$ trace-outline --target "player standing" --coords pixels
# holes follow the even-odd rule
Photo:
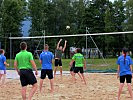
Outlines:
[[[6,57],[4,55],[5,51],[2,49],[0,49],[0,81],[2,79],[0,86],[3,85],[4,85],[5,80],[6,76],[6,66],[10,66],[9,65],[6,61]]]
[[[28,83],[30,85],[32,85],[32,88],[29,94],[28,99],[29,100],[31,100],[32,96],[33,96],[37,89],[37,82],[36,78],[33,73],[32,70],[32,66],[35,71],[35,74],[38,75],[38,71],[37,70],[36,65],[33,59],[32,53],[31,53],[26,50],[27,48],[27,44],[26,42],[22,42],[21,41],[20,46],[21,51],[16,55],[14,63],[14,67],[16,70],[18,74],[19,76],[20,74],[20,79],[22,87],[22,91],[21,92],[23,100],[26,100],[26,91]]]
[[[120,82],[118,94],[118,100],[120,100],[120,96],[122,91],[122,89],[124,85],[125,80],[126,78],[127,87],[128,85],[128,90],[132,100],[133,100],[132,88],[131,87],[132,72],[132,65],[133,63],[131,57],[127,55],[128,49],[124,48],[122,51],[122,55],[118,58],[117,63],[118,65],[117,78],[120,78]]]
[[[41,93],[42,89],[43,82],[46,77],[47,74],[48,76],[48,77],[50,81],[51,88],[51,92],[53,92],[54,88],[53,87],[53,75],[52,64],[52,60],[54,57],[52,53],[53,52],[48,51],[49,49],[49,47],[46,43],[44,49],[44,50],[40,55],[40,62],[42,65],[41,75],[40,79],[41,77],[40,82],[40,91]]]
[[[74,54],[73,58],[72,56],[72,61],[70,63],[71,67],[73,63],[75,60],[75,66],[73,75],[73,79],[76,80],[75,78],[75,74],[79,72],[80,72],[80,73],[85,84],[86,84],[85,78],[84,75],[84,69],[86,69],[86,62],[83,55],[81,53],[81,49],[79,48],[76,49],[76,54]],[[84,68],[83,69],[83,67],[84,67]]]

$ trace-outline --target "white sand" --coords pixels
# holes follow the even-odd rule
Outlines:
[[[53,94],[50,93],[50,88],[49,81],[47,78],[44,82],[43,87],[43,92],[45,92],[41,95],[38,90],[35,94],[33,98],[33,100],[116,100],[117,96],[118,87],[119,85],[119,81],[114,74],[103,74],[97,73],[99,74],[85,74],[86,79],[87,83],[87,86],[83,85],[83,84],[78,76],[79,75],[76,75],[77,81],[78,82],[74,83],[71,80],[71,76],[67,74],[66,76],[64,73],[62,81],[59,75],[57,75],[57,77],[54,81],[54,86],[55,90]],[[4,87],[0,87],[0,100],[22,100],[21,95],[21,87],[19,79],[19,76],[17,76],[17,73],[13,71],[8,71],[7,74],[7,78],[10,78],[15,77],[12,79],[7,79],[6,85]],[[121,96],[121,100],[131,100],[127,88],[126,84],[125,87],[124,86],[123,91]],[[27,95],[28,97],[28,92],[31,88],[31,86],[28,86],[27,91]],[[38,81],[39,83],[39,79],[38,77]]]

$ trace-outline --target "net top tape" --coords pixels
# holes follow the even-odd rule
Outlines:
[[[129,31],[125,32],[118,32],[104,33],[95,33],[91,34],[88,32],[90,34],[81,34],[67,35],[61,35],[47,36],[41,36],[27,37],[9,37],[9,39],[31,39],[44,38],[52,38],[65,37],[74,37],[87,36],[92,36],[105,35],[111,35],[124,34],[132,34],[133,32],[133,31]]]

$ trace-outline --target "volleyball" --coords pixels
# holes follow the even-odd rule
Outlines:
[[[70,26],[66,26],[66,29],[70,29]]]

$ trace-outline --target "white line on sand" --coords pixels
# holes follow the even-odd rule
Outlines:
[[[6,78],[9,79],[19,79],[19,76],[15,70],[7,70],[7,73]],[[97,74],[110,75],[115,75],[117,73],[88,73],[91,74]],[[65,75],[69,75],[71,73],[68,71],[63,71],[64,76]],[[61,72],[57,71],[57,75],[61,74],[59,73]],[[39,73],[38,78],[40,75],[40,71],[38,71]]]
[[[19,79],[19,76],[15,70],[7,70],[6,73],[7,71],[6,78],[9,79]],[[63,71],[63,74],[69,74],[71,72],[67,71]],[[59,73],[61,72],[57,71],[57,75],[61,74]],[[40,71],[38,71],[39,75],[37,76],[40,76]]]

